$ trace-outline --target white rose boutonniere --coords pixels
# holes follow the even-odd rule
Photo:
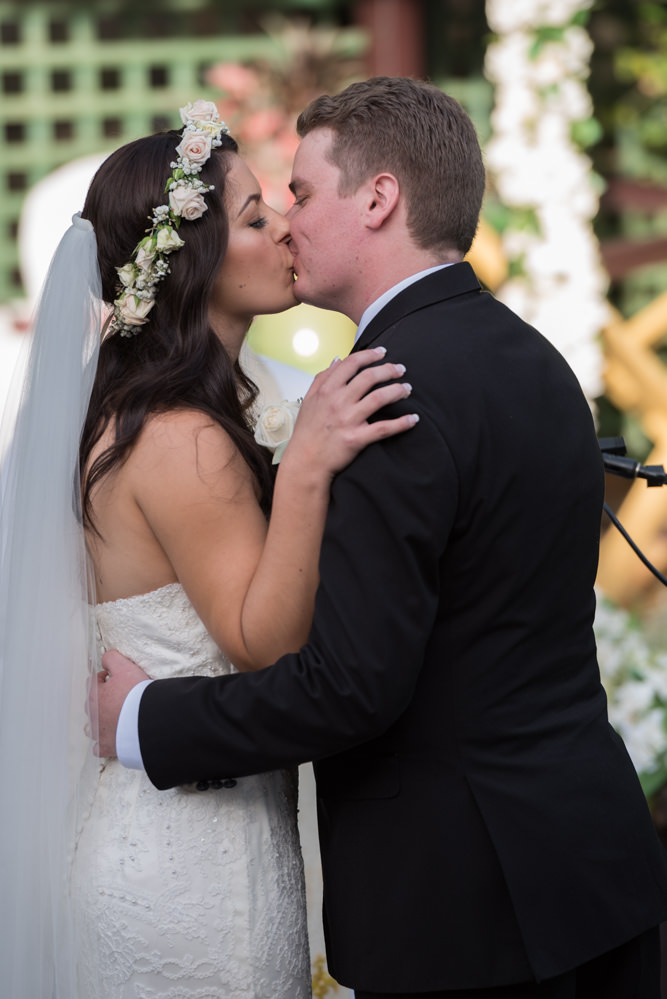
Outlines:
[[[284,400],[279,404],[272,404],[263,407],[256,424],[254,437],[257,442],[273,452],[273,464],[279,463],[293,432],[301,401],[288,401]]]

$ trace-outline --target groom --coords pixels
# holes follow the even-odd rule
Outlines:
[[[334,482],[321,559],[321,581],[309,644],[260,673],[139,683],[145,674],[114,652],[105,657],[107,682],[99,684],[100,753],[115,754],[116,718],[130,688],[121,723],[134,737],[137,699],[140,758],[156,787],[245,775],[314,759],[324,883],[324,916],[330,972],[361,999],[410,997],[658,999],[657,924],[667,916],[665,863],[634,770],[620,741],[608,724],[592,629],[603,472],[591,414],[575,378],[555,348],[482,289],[464,257],[475,233],[485,183],[481,154],[471,121],[454,101],[432,86],[405,79],[378,78],[313,102],[301,116],[289,214],[299,299],[344,312],[360,325],[359,347],[382,345],[406,365],[420,422],[413,431],[367,448]]]

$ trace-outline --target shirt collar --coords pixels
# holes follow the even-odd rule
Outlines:
[[[451,265],[451,263],[444,263],[420,271],[404,279],[389,289],[366,308],[362,315],[355,337],[355,344],[372,319],[379,313],[384,306],[403,290],[420,279],[428,275]]]

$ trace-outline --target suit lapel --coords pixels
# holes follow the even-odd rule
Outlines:
[[[467,293],[481,290],[479,282],[471,266],[466,261],[452,265],[425,277],[414,283],[394,297],[370,322],[355,345],[354,350],[364,349],[372,345],[386,330],[412,313],[441,301]]]

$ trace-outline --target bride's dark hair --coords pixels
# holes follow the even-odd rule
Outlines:
[[[182,220],[178,233],[186,245],[169,256],[170,272],[160,284],[149,320],[135,337],[110,336],[102,342],[96,376],[81,441],[80,458],[84,523],[94,531],[90,492],[101,479],[124,462],[151,414],[184,408],[200,410],[223,427],[254,474],[261,506],[268,513],[272,482],[269,453],[254,442],[249,416],[259,390],[236,363],[232,361],[208,321],[209,296],[227,250],[228,222],[224,204],[224,188],[231,155],[237,152],[237,144],[229,135],[222,135],[222,145],[214,150],[198,176],[216,189],[205,195],[207,211],[196,221]],[[90,186],[82,214],[93,223],[96,235],[104,301],[111,304],[118,295],[118,268],[130,260],[134,249],[149,227],[153,208],[166,202],[165,188],[181,133],[171,131],[140,139],[117,150],[99,168]],[[90,463],[92,450],[111,421],[115,429],[114,442]]]

